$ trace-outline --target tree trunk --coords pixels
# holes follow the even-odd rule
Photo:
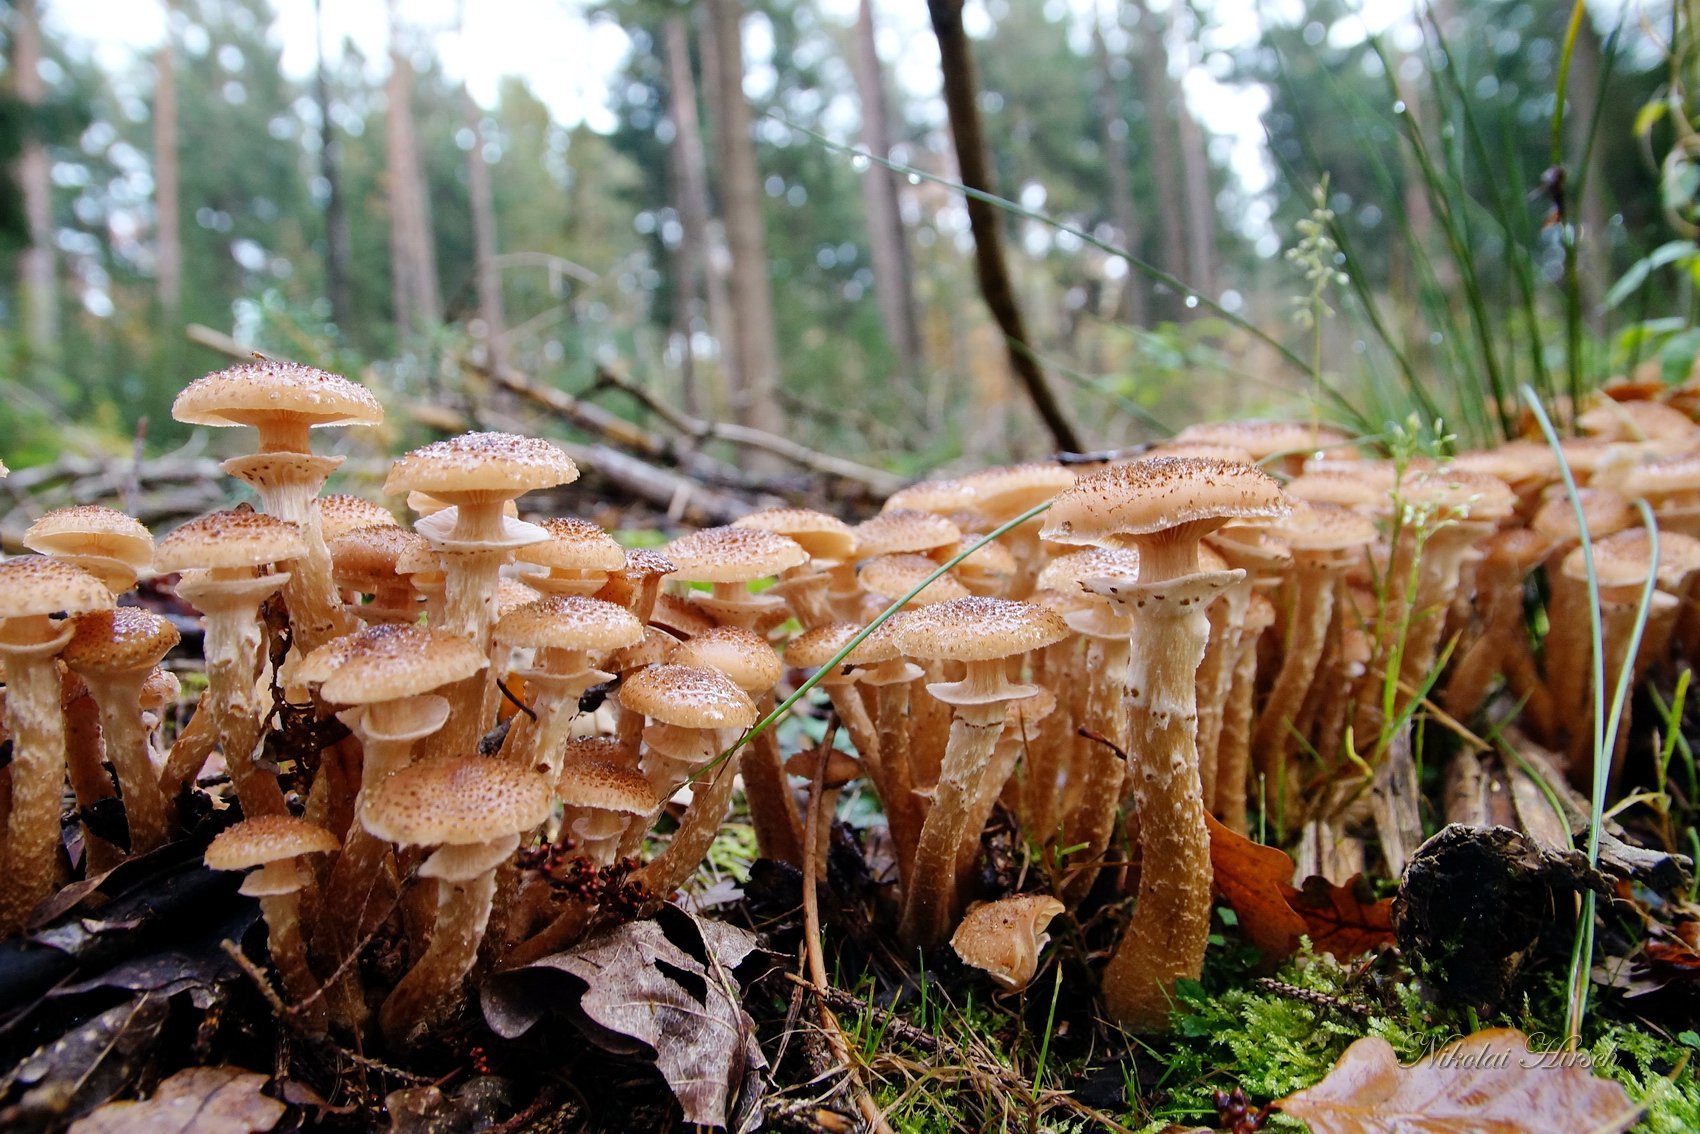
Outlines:
[[[351,238],[340,168],[341,150],[333,124],[323,35],[322,0],[314,0],[315,26],[317,56],[314,80],[314,95],[320,118],[320,171],[327,184],[326,222],[326,288],[334,323],[346,333],[353,321],[350,292],[350,254]]]
[[[1004,255],[997,208],[970,196],[966,203],[975,244],[976,266],[982,294],[1005,338],[1010,366],[1058,448],[1078,452],[1082,447],[1033,354]],[[956,149],[960,178],[965,187],[987,194],[995,193],[988,167],[977,102],[978,82],[968,38],[962,24],[963,0],[927,0],[931,20],[940,49],[943,92]]]
[[[1163,29],[1145,0],[1133,0],[1141,46],[1138,60],[1148,132],[1148,163],[1155,187],[1160,239],[1156,264],[1161,270],[1184,280],[1187,275],[1186,219],[1182,207],[1183,178],[1172,114],[1175,94],[1167,72],[1168,55]],[[1186,315],[1179,295],[1163,295],[1155,313],[1161,318],[1176,319]]]
[[[1095,12],[1092,35],[1096,76],[1095,92],[1101,139],[1107,168],[1110,215],[1122,247],[1137,256],[1140,239],[1139,223],[1133,199],[1127,143],[1128,123],[1120,112],[1112,75],[1109,51]],[[1142,326],[1148,322],[1148,280],[1130,264],[1117,298],[1115,316],[1120,322]]]
[[[1213,299],[1218,297],[1217,270],[1217,215],[1205,139],[1201,125],[1188,106],[1180,83],[1171,84],[1185,190],[1187,253],[1187,282],[1198,292]],[[1192,49],[1189,41],[1179,36],[1178,30],[1174,33],[1189,61]]]
[[[498,250],[495,212],[489,167],[485,159],[481,125],[482,113],[470,93],[462,87],[467,126],[472,131],[473,143],[468,152],[468,179],[479,319],[484,325],[483,338],[486,364],[494,372],[506,367],[505,337],[506,330],[502,296],[500,267],[496,261]]]
[[[718,60],[719,120],[715,123],[721,207],[731,261],[731,297],[735,322],[737,369],[741,384],[733,388],[734,413],[740,423],[770,432],[783,433],[786,427],[777,395],[779,377],[776,338],[762,214],[763,193],[751,131],[750,109],[743,91],[744,64],[741,38],[742,0],[709,0],[706,6]],[[752,472],[774,471],[772,457],[752,453],[748,462]]]
[[[156,74],[153,125],[156,231],[155,270],[156,294],[161,310],[170,318],[174,318],[180,306],[182,282],[182,251],[180,231],[180,178],[177,104],[172,43],[169,32],[155,54]]]
[[[19,286],[25,342],[32,364],[53,359],[58,351],[57,285],[53,237],[53,206],[48,155],[32,123],[23,143],[17,165],[17,175],[30,244],[18,254]],[[28,108],[38,107],[44,99],[44,89],[39,73],[41,46],[39,15],[36,0],[14,0],[12,67],[15,96]]]
[[[386,173],[390,210],[390,241],[392,272],[392,295],[399,348],[440,322],[441,312],[429,219],[411,104],[413,72],[409,60],[399,44],[395,4],[390,4],[391,71],[386,83],[387,120]]]
[[[1596,144],[1588,154],[1582,177],[1571,182],[1580,189],[1569,204],[1576,214],[1569,218],[1577,227],[1578,272],[1584,321],[1597,331],[1603,329],[1604,318],[1603,297],[1611,285],[1610,218],[1607,177],[1600,146]],[[1602,44],[1590,14],[1584,12],[1571,58],[1567,95],[1567,133],[1571,153],[1580,156],[1592,123],[1595,109],[1602,94]]]
[[[718,347],[719,379],[712,398],[714,419],[725,420],[731,418],[735,392],[742,388],[743,380],[738,357],[736,321],[733,312],[729,277],[730,255],[725,242],[725,229],[710,212],[708,166],[701,144],[701,124],[694,143],[695,157],[702,160],[702,208],[705,293],[708,301],[710,325]],[[711,130],[718,134],[725,117],[720,103],[724,89],[720,78],[722,61],[713,20],[707,16],[705,6],[699,5],[696,11],[703,13],[696,22],[704,99],[708,108]]]
[[[913,379],[920,368],[920,339],[912,281],[912,266],[899,203],[898,177],[893,171],[872,163],[862,176],[863,203],[867,214],[875,289],[887,338],[903,374]],[[883,70],[878,56],[871,0],[861,0],[854,30],[853,70],[862,112],[860,143],[875,157],[889,159],[891,150],[890,113]]]
[[[707,272],[706,246],[709,221],[706,164],[697,105],[697,92],[690,59],[689,30],[684,15],[669,16],[663,26],[663,50],[669,90],[669,112],[676,133],[669,149],[669,168],[682,233],[674,255],[674,334],[679,341],[682,401],[687,413],[701,417],[703,410],[693,342],[694,326],[702,308],[700,285],[706,282],[712,291],[715,282],[703,280]]]

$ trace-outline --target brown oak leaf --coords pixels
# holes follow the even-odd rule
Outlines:
[[[1394,940],[1391,918],[1392,899],[1375,900],[1365,877],[1359,873],[1342,885],[1335,885],[1320,876],[1309,877],[1300,889],[1287,888],[1286,895],[1289,905],[1304,921],[1307,934],[1318,952],[1330,953],[1340,960],[1346,960],[1389,944]]]
[[[268,1078],[263,1074],[228,1066],[188,1068],[168,1078],[147,1100],[110,1102],[71,1125],[71,1134],[260,1134],[272,1130],[287,1110],[283,1103],[260,1093]]]
[[[1296,949],[1300,935],[1308,931],[1305,920],[1288,904],[1287,893],[1292,891],[1291,880],[1295,868],[1292,859],[1281,849],[1262,845],[1223,826],[1207,813],[1206,818],[1211,844],[1210,856],[1216,885],[1235,913],[1245,938],[1262,952],[1267,963],[1289,956]]]
[[[1612,1134],[1630,1129],[1641,1113],[1620,1084],[1594,1076],[1586,1052],[1533,1052],[1524,1033],[1514,1029],[1491,1029],[1453,1041],[1410,1066],[1400,1065],[1391,1044],[1377,1036],[1355,1040],[1322,1082],[1276,1103],[1284,1112],[1307,1123],[1313,1134],[1400,1134],[1409,1130],[1434,1134],[1552,1134],[1559,1131],[1588,1131],[1592,1134]]]

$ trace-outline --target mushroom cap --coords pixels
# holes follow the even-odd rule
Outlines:
[[[858,579],[864,589],[887,600],[899,599],[920,584],[939,568],[939,563],[919,554],[886,554],[869,560],[858,570]],[[946,572],[930,583],[910,601],[918,605],[927,605],[968,596],[970,592],[952,573]]]
[[[1686,414],[1662,403],[1642,400],[1620,402],[1606,397],[1581,413],[1576,420],[1578,427],[1588,434],[1611,440],[1633,441],[1683,439],[1695,433],[1695,423]]]
[[[636,815],[648,815],[658,810],[661,804],[645,776],[637,769],[621,764],[592,759],[568,760],[561,768],[555,789],[556,796],[563,805]]]
[[[78,567],[45,556],[27,555],[0,562],[0,619],[31,617],[58,613],[77,614],[89,611],[111,609],[114,605],[112,593],[102,581]]]
[[[1519,574],[1525,574],[1541,562],[1552,549],[1552,540],[1529,528],[1513,527],[1500,530],[1486,540],[1483,545],[1487,559],[1514,567]]]
[[[962,531],[954,522],[937,513],[907,508],[888,509],[854,527],[859,557],[868,558],[896,554],[927,552],[957,544],[962,539]]]
[[[320,695],[330,703],[346,705],[369,704],[415,696],[477,674],[488,664],[487,656],[467,639],[443,630],[409,624],[378,624],[323,644],[304,659],[296,676],[304,684],[320,683]]]
[[[1137,580],[1139,560],[1137,551],[1130,549],[1100,548],[1093,547],[1060,556],[1048,562],[1040,572],[1036,581],[1037,589],[1060,592],[1065,595],[1078,595],[1086,592],[1081,583],[1087,578],[1120,576]]]
[[[146,527],[126,514],[100,505],[79,505],[49,511],[35,520],[25,532],[22,541],[31,550],[50,555],[93,555],[115,559],[138,571],[146,569],[153,559],[154,541]]]
[[[306,820],[288,815],[265,815],[245,819],[219,833],[209,844],[204,855],[205,864],[211,869],[225,871],[247,869],[310,854],[331,852],[340,848],[340,842],[330,831]]]
[[[519,579],[502,575],[498,581],[492,604],[495,619],[499,620],[509,613],[537,599],[538,592]]]
[[[563,768],[577,762],[587,761],[624,766],[634,766],[626,750],[623,742],[616,736],[591,736],[571,739],[565,743],[560,753]]]
[[[863,628],[860,624],[849,622],[834,622],[810,629],[794,637],[785,645],[784,658],[786,664],[801,668],[814,669],[826,664]]]
[[[708,631],[717,624],[713,616],[690,600],[677,595],[663,593],[658,596],[651,615],[650,625],[664,629],[681,638],[693,637]]]
[[[1047,539],[1098,546],[1120,546],[1126,537],[1153,535],[1182,526],[1203,523],[1219,525],[1230,520],[1276,519],[1289,509],[1279,482],[1256,467],[1198,458],[1160,457],[1110,468],[1082,480],[1053,501],[1042,536]]]
[[[676,564],[658,551],[646,548],[626,549],[622,571],[628,576],[639,579],[645,578],[662,577],[673,573],[679,569]]]
[[[1173,439],[1158,443],[1140,459],[1149,459],[1162,456],[1178,456],[1213,459],[1234,463],[1255,464],[1257,460],[1250,451],[1240,446],[1203,441],[1184,441]]]
[[[984,542],[977,538],[966,537],[955,546],[935,552],[941,561],[947,561],[972,546],[973,550],[952,569],[960,579],[974,581],[1006,580],[1013,577],[1019,570],[1019,565],[1013,552],[1003,543],[996,540]]]
[[[882,511],[913,510],[945,515],[966,510],[973,505],[973,491],[963,480],[954,478],[922,481],[902,488],[888,497],[882,506]]]
[[[1516,497],[1505,483],[1497,477],[1450,468],[1417,472],[1402,481],[1396,491],[1397,498],[1407,506],[1433,508],[1441,519],[1466,519],[1473,522],[1497,523],[1509,517],[1515,509]]]
[[[649,665],[625,677],[617,694],[622,707],[658,722],[688,729],[746,729],[757,720],[757,709],[750,697],[729,678],[718,670],[664,663]]]
[[[235,568],[252,567],[299,558],[307,551],[299,525],[263,513],[246,510],[226,510],[212,513],[187,522],[166,535],[156,546],[155,567],[162,572],[182,571],[193,568]]]
[[[411,550],[430,555],[425,537],[407,528],[394,524],[358,527],[329,538],[327,546],[332,560],[334,575],[339,584],[366,590],[386,582],[400,582],[398,565],[403,555]]]
[[[1056,612],[1026,601],[971,596],[918,608],[893,632],[900,651],[917,658],[979,661],[1003,658],[1055,643],[1070,634],[1069,627]]]
[[[206,375],[192,382],[177,395],[172,407],[172,418],[187,424],[214,426],[253,426],[267,420],[292,419],[314,426],[377,425],[383,420],[383,408],[371,391],[344,377],[300,364],[267,360],[240,365]]]
[[[767,692],[777,685],[784,671],[779,656],[766,640],[752,632],[735,626],[719,626],[675,645],[664,660],[670,664],[709,668],[723,673],[744,691],[752,696]]]
[[[84,612],[76,616],[74,634],[60,654],[67,665],[74,670],[97,675],[152,669],[180,640],[180,633],[169,620],[144,608],[122,607]]]
[[[774,508],[746,515],[733,522],[733,527],[761,529],[789,538],[803,547],[811,559],[823,562],[838,562],[850,559],[856,552],[856,538],[850,526],[836,517],[815,510],[802,508]]]
[[[329,541],[349,532],[368,527],[400,527],[395,515],[381,505],[353,494],[338,493],[320,497],[317,502],[321,532],[325,540]]]
[[[1643,528],[1634,528],[1616,532],[1595,541],[1593,545],[1594,568],[1600,586],[1605,589],[1643,585],[1652,566],[1652,547],[1648,532]],[[1674,532],[1660,531],[1657,579],[1668,588],[1677,587],[1700,567],[1700,540]],[[1566,555],[1561,566],[1565,574],[1576,579],[1586,579],[1587,565],[1582,547],[1578,546]]]
[[[422,492],[452,504],[467,494],[507,499],[535,490],[571,483],[579,477],[578,469],[569,455],[548,440],[498,432],[473,432],[427,444],[396,459],[384,483],[385,493]]]
[[[1008,466],[988,468],[964,476],[960,482],[970,493],[969,507],[997,522],[1008,520],[1054,497],[1074,485],[1077,478],[1073,470],[1057,462],[1035,461]]]
[[[1559,474],[1557,457],[1546,443],[1525,439],[1517,439],[1487,450],[1460,453],[1451,461],[1452,467],[1465,471],[1494,476],[1512,485],[1557,479]]]
[[[1065,906],[1051,895],[1023,894],[975,905],[969,910],[951,938],[952,947],[965,964],[985,972],[999,985],[1010,990],[1024,988],[1037,972],[1038,955],[1050,938],[1044,931],[1053,918],[1064,911]]]
[[[173,703],[181,696],[181,681],[172,671],[156,665],[143,681],[140,692],[140,706],[144,712],[156,712]]]
[[[1662,498],[1677,494],[1692,494],[1700,491],[1700,452],[1689,452],[1640,465],[1628,471],[1621,482],[1621,490],[1629,497],[1643,497],[1656,504]]]
[[[774,575],[807,562],[808,554],[801,545],[786,537],[760,528],[723,526],[702,529],[673,540],[662,549],[662,555],[676,565],[670,577],[683,580],[716,583],[745,582]]]
[[[636,643],[613,653],[604,664],[605,668],[619,672],[641,668],[648,665],[662,663],[668,654],[681,639],[654,625],[646,625],[641,639]]]
[[[627,608],[585,596],[553,595],[538,599],[533,595],[531,600],[504,614],[492,629],[492,638],[506,645],[534,649],[569,649],[600,653],[634,645],[642,640],[644,627]]]
[[[1625,498],[1615,491],[1601,487],[1584,487],[1577,490],[1584,521],[1591,536],[1597,538],[1625,529],[1636,522],[1636,512]],[[1568,494],[1561,490],[1554,493],[1537,508],[1530,521],[1530,529],[1552,540],[1559,541],[1579,538],[1574,508]]]
[[[1299,503],[1290,514],[1272,525],[1273,533],[1295,552],[1343,552],[1363,548],[1374,542],[1378,533],[1374,522],[1362,513],[1339,506]]]
[[[829,750],[827,763],[822,780],[823,787],[830,789],[841,788],[862,774],[861,765],[853,756],[835,747]],[[785,762],[784,769],[788,775],[812,781],[817,766],[818,754],[813,748],[803,748],[792,754]]]
[[[547,534],[547,540],[515,550],[517,561],[561,569],[609,572],[623,570],[627,557],[623,548],[598,525],[578,518],[564,517],[541,520],[538,524]]]
[[[1175,436],[1175,442],[1202,443],[1231,446],[1247,451],[1258,463],[1276,454],[1298,454],[1347,445],[1351,438],[1339,430],[1314,424],[1268,420],[1243,420],[1237,421],[1198,423],[1187,427]]]
[[[1385,511],[1389,506],[1388,493],[1399,480],[1392,470],[1379,468],[1379,462],[1356,462],[1353,468],[1331,468],[1306,472],[1288,482],[1286,492],[1290,498],[1314,504],[1325,504],[1372,512]],[[1356,468],[1357,464],[1378,466],[1361,472]]]
[[[552,801],[551,781],[528,768],[493,758],[466,757],[435,759],[411,765],[392,774],[376,788],[362,810],[361,822],[371,834],[398,845],[462,845],[486,842],[534,828],[548,816]]]

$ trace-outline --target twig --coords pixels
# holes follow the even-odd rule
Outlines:
[[[809,989],[815,996],[837,1012],[864,1014],[877,1018],[882,1033],[929,1054],[938,1054],[946,1048],[943,1041],[909,1022],[893,1011],[880,1007],[850,993],[832,986],[819,987],[794,973],[786,973],[786,977],[800,987]]]
[[[805,954],[811,982],[815,990],[823,1029],[835,1057],[846,1069],[855,1103],[874,1134],[894,1134],[877,1105],[863,1084],[843,1033],[821,990],[831,987],[827,977],[822,950],[816,878],[816,859],[820,852],[819,816],[825,771],[839,725],[836,714],[829,719],[822,741],[818,744],[805,822],[803,871],[804,877],[803,901]]]

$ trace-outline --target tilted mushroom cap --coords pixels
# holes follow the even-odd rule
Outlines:
[[[498,581],[493,603],[494,617],[498,620],[514,610],[536,600],[538,592],[520,580],[512,577],[503,576]]]
[[[1306,472],[1288,482],[1286,489],[1289,498],[1315,504],[1326,504],[1369,512],[1386,511],[1389,506],[1388,493],[1397,482],[1397,475],[1382,475],[1380,470],[1363,474],[1355,469],[1334,469]]]
[[[688,638],[707,632],[717,624],[712,616],[690,601],[675,595],[664,593],[658,596],[650,621],[651,625],[663,628],[682,638]]]
[[[856,538],[850,526],[836,517],[810,509],[798,508],[774,508],[750,514],[735,520],[732,526],[740,528],[758,528],[789,538],[803,547],[811,559],[822,562],[837,562],[850,559],[856,552]]]
[[[671,650],[665,660],[669,664],[709,668],[723,673],[746,692],[756,696],[777,686],[783,672],[779,656],[764,639],[750,631],[734,626],[720,626],[679,643]]]
[[[89,611],[109,609],[114,606],[113,594],[100,580],[76,566],[43,556],[29,555],[0,562],[0,619],[31,617],[58,613],[77,614]]]
[[[625,568],[627,556],[619,544],[598,525],[581,519],[567,517],[541,520],[538,524],[548,535],[547,540],[518,549],[515,554],[517,561],[561,569],[608,572]]]
[[[763,529],[725,526],[702,529],[675,539],[663,548],[662,555],[677,566],[671,577],[688,581],[718,583],[738,583],[773,576],[807,561],[808,553],[793,540]]]
[[[859,556],[866,558],[895,554],[926,552],[955,545],[962,537],[961,528],[939,514],[914,509],[889,509],[854,527]]]
[[[1100,546],[1124,546],[1125,537],[1152,535],[1175,528],[1197,524],[1216,526],[1231,519],[1271,519],[1284,515],[1288,506],[1278,481],[1255,467],[1201,459],[1164,457],[1110,468],[1082,480],[1055,500],[1050,510],[1043,538]]]
[[[1520,574],[1527,572],[1542,561],[1552,548],[1552,541],[1547,537],[1529,528],[1511,527],[1496,532],[1483,545],[1488,559],[1512,565]]]
[[[1072,595],[1083,593],[1082,581],[1089,578],[1118,576],[1134,579],[1138,576],[1139,553],[1131,549],[1089,548],[1057,557],[1046,564],[1037,578],[1037,589]]]
[[[960,479],[939,479],[919,482],[905,487],[892,494],[882,505],[882,511],[913,510],[945,515],[966,510],[972,505],[972,489]]]
[[[172,671],[156,665],[143,682],[140,692],[140,706],[143,712],[160,712],[165,706],[175,703],[181,695],[181,681]]]
[[[640,640],[631,646],[614,652],[605,663],[605,668],[621,672],[663,662],[667,655],[681,639],[654,625],[646,625]]]
[[[960,482],[971,494],[970,507],[997,522],[1008,520],[1056,496],[1074,484],[1077,477],[1072,470],[1059,463],[1046,461],[983,469],[963,477]]]
[[[576,759],[563,763],[555,789],[556,796],[563,805],[636,815],[648,815],[658,810],[660,803],[646,777],[636,769],[625,765],[590,759]]]
[[[240,510],[213,512],[185,523],[165,536],[156,546],[155,567],[162,572],[182,571],[193,568],[243,568],[296,559],[305,554],[306,548],[299,526],[264,513]]]
[[[861,775],[862,769],[860,764],[853,756],[836,748],[829,750],[827,763],[822,779],[823,786],[830,789],[841,788]],[[818,764],[818,753],[812,748],[803,748],[788,758],[784,766],[788,775],[812,781]]]
[[[382,406],[368,389],[341,376],[299,364],[269,360],[243,364],[209,374],[190,383],[174,399],[172,417],[187,424],[215,426],[253,426],[287,417],[309,426],[374,425],[384,420]]]
[[[907,655],[925,659],[988,660],[1019,654],[1057,642],[1069,634],[1068,626],[1058,614],[1030,602],[972,596],[923,607],[913,612],[895,633],[898,647]]]
[[[1465,471],[1494,476],[1514,486],[1529,482],[1555,480],[1559,474],[1557,457],[1546,443],[1520,438],[1491,449],[1461,453],[1451,461],[1452,467]]]
[[[785,645],[784,658],[786,664],[801,668],[813,669],[824,665],[849,643],[851,639],[863,629],[861,625],[849,622],[836,622],[813,628],[794,637]]]
[[[1263,420],[1247,420],[1193,424],[1177,434],[1175,440],[1181,442],[1199,442],[1233,446],[1247,451],[1259,462],[1278,454],[1298,454],[1345,446],[1351,441],[1346,434],[1329,427],[1303,423]]]
[[[501,616],[492,631],[494,639],[507,645],[525,648],[582,650],[596,653],[632,646],[643,639],[643,626],[633,614],[623,607],[597,599],[580,596],[550,596],[531,600]]]
[[[411,765],[394,773],[378,786],[362,810],[361,822],[374,836],[399,845],[463,845],[487,842],[530,829],[547,818],[553,800],[550,780],[526,767],[493,758],[468,757],[435,759]]]
[[[1662,403],[1647,401],[1633,401],[1621,402],[1607,398],[1601,400],[1578,416],[1577,424],[1585,433],[1613,440],[1633,441],[1683,439],[1695,433],[1695,424],[1687,415]]]
[[[1596,540],[1593,545],[1593,564],[1600,587],[1613,589],[1643,585],[1652,566],[1652,544],[1647,531],[1641,527],[1617,532]],[[1673,532],[1661,532],[1659,540],[1658,579],[1667,589],[1678,587],[1700,567],[1700,540]],[[1576,579],[1586,579],[1587,563],[1581,546],[1567,554],[1560,566],[1565,574]]]
[[[955,546],[933,552],[940,561],[948,561],[971,546],[973,550],[952,569],[964,583],[978,584],[982,582],[1005,581],[1013,577],[1020,568],[1013,552],[1003,543],[995,540],[986,542],[966,537]]]
[[[153,558],[154,544],[152,536],[140,522],[121,512],[98,505],[80,505],[52,510],[43,514],[25,531],[22,542],[31,550],[51,555],[98,556],[115,559],[136,571],[145,570]]]
[[[489,664],[485,655],[467,639],[443,630],[408,624],[385,624],[370,627],[324,644],[304,659],[297,678],[307,685],[319,680],[321,696],[330,703],[346,705],[369,704],[414,696],[475,675]]]
[[[453,504],[464,498],[512,498],[530,491],[574,482],[579,474],[576,465],[564,451],[547,440],[497,432],[473,432],[431,443],[397,458],[383,485],[386,493],[421,491]]]
[[[348,532],[367,527],[399,527],[399,522],[389,510],[381,505],[355,495],[339,493],[322,496],[317,502],[321,530],[324,538],[328,541]]]
[[[626,709],[661,723],[689,729],[746,729],[758,718],[756,707],[747,694],[721,672],[700,667],[657,663],[636,671],[625,678],[618,692],[620,703]]]
[[[674,562],[656,550],[643,548],[634,548],[626,551],[622,570],[628,575],[639,578],[649,578],[669,575],[680,569]]]
[[[224,871],[248,869],[308,854],[326,853],[340,849],[340,841],[328,830],[306,820],[288,815],[266,815],[246,819],[226,829],[213,838],[204,854],[205,864],[211,869]]]
[[[76,616],[73,635],[60,654],[71,669],[96,675],[151,669],[180,641],[180,634],[168,619],[140,607],[124,607],[84,612]]]
[[[1301,503],[1286,517],[1274,523],[1271,530],[1296,553],[1317,552],[1343,552],[1367,547],[1376,540],[1377,530],[1374,522],[1361,513],[1338,506],[1307,504]]]
[[[1620,486],[1626,496],[1645,498],[1656,507],[1664,501],[1679,497],[1689,504],[1700,503],[1700,452],[1691,452],[1650,462],[1628,470]]]
[[[339,585],[367,591],[389,582],[400,582],[398,566],[404,554],[410,551],[431,556],[425,536],[398,525],[371,525],[344,532],[328,540],[328,549],[332,560],[334,576]]]
[[[1450,468],[1420,472],[1404,479],[1396,490],[1397,497],[1407,506],[1433,509],[1439,519],[1466,519],[1473,522],[1497,523],[1509,517],[1515,508],[1516,498],[1508,486],[1496,477]]]
[[[976,905],[970,909],[951,938],[952,947],[965,964],[985,972],[1004,989],[1017,990],[1026,986],[1037,972],[1038,956],[1050,938],[1044,931],[1052,919],[1065,910],[1063,904],[1050,895],[1024,894]]]
[[[1631,505],[1617,492],[1604,488],[1579,488],[1577,497],[1590,535],[1597,538],[1625,529],[1636,522],[1637,514]],[[1536,511],[1530,521],[1531,529],[1555,542],[1579,537],[1574,510],[1570,497],[1561,489],[1549,497]]]
[[[858,573],[858,580],[867,591],[887,600],[895,600],[907,594],[939,568],[938,563],[922,555],[910,554],[880,555],[864,564]],[[911,602],[918,605],[926,605],[966,597],[971,593],[953,574],[946,572],[926,586]]]

